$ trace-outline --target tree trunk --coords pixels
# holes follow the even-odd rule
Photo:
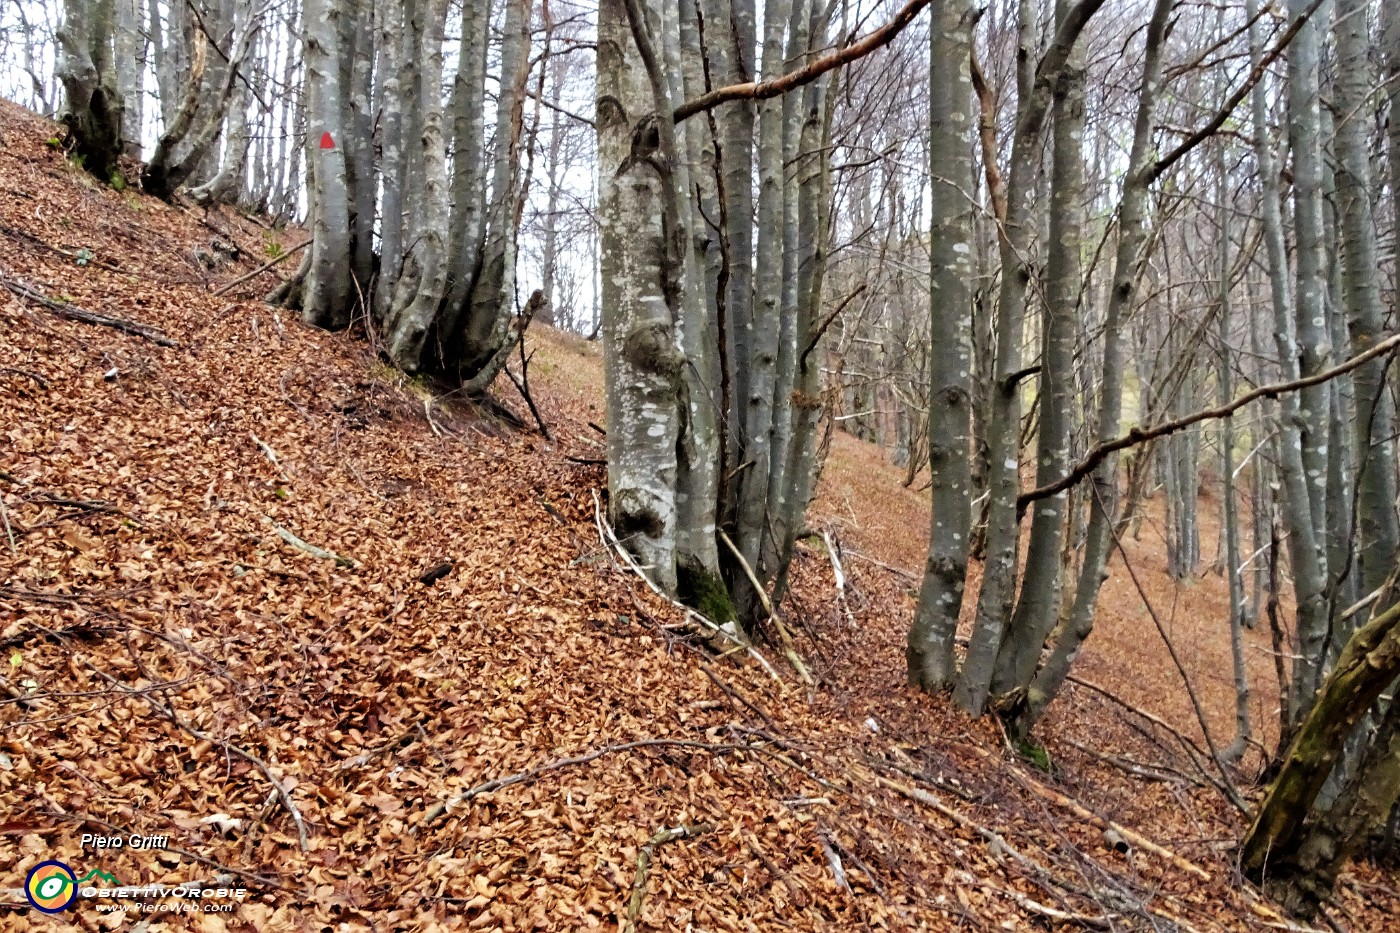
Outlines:
[[[971,84],[969,70],[973,10],[970,0],[943,3],[931,24],[929,77],[931,209],[930,258],[931,290],[929,304],[931,341],[929,371],[931,377],[928,419],[931,513],[929,550],[915,616],[908,635],[907,672],[909,683],[931,691],[944,688],[954,679],[954,638],[960,614],[969,553],[971,476],[969,456],[972,286],[974,281],[972,211],[965,194],[973,184],[970,132]]]
[[[310,185],[312,244],[308,249],[308,266],[301,314],[307,323],[330,329],[338,329],[349,323],[352,297],[348,191],[346,178],[344,109],[339,80],[341,51],[339,21],[346,13],[342,0],[305,0],[305,54],[307,109],[306,150]]]
[[[659,120],[669,119],[670,110],[656,96],[629,23],[626,0],[603,0],[599,7],[597,101],[599,212],[609,487],[609,514],[618,538],[638,559],[652,581],[668,592],[676,591],[676,456],[683,360],[672,323],[680,309],[672,305],[677,293],[663,216],[670,175]],[[645,22],[636,30],[646,40]]]
[[[1037,28],[1035,3],[1025,0],[1020,5],[1018,29],[1018,113],[1012,147],[1010,180],[1007,189],[1007,216],[1000,235],[1001,283],[995,369],[989,439],[991,454],[986,557],[976,623],[954,697],[960,707],[976,714],[983,712],[991,684],[994,664],[1014,604],[1019,530],[1016,501],[1019,490],[1019,461],[1021,353],[1026,293],[1030,281],[1029,250],[1035,229],[1031,210],[1039,145],[1054,88],[1083,26],[1102,4],[1101,0],[1082,0],[1056,32],[1044,56],[1037,61],[1035,52]]]
[[[1315,17],[1307,19],[1289,46],[1287,91],[1290,145],[1292,152],[1296,280],[1295,313],[1300,376],[1307,376],[1326,368],[1331,356],[1330,334],[1326,325],[1325,286],[1323,257],[1322,168],[1320,126],[1320,25]],[[1300,427],[1301,459],[1314,538],[1314,553],[1323,581],[1327,581],[1328,567],[1323,540],[1327,526],[1326,500],[1331,387],[1321,384],[1301,391],[1297,416]],[[1316,611],[1303,612],[1300,605],[1298,656],[1290,701],[1291,719],[1299,722],[1306,713],[1319,682],[1324,660],[1322,656],[1330,625],[1326,605],[1319,605]],[[1294,18],[1308,14],[1309,0],[1289,0],[1289,13]]]
[[[462,8],[460,59],[452,90],[451,107],[453,122],[451,197],[447,290],[437,332],[447,337],[455,334],[464,314],[477,276],[484,233],[485,198],[486,194],[484,105],[490,8],[489,0],[466,0]]]
[[[1279,475],[1282,482],[1280,501],[1294,582],[1299,630],[1315,634],[1326,629],[1325,581],[1326,569],[1310,506],[1310,484],[1304,467],[1302,420],[1298,395],[1288,393],[1280,397]],[[1267,90],[1261,81],[1251,92],[1252,123],[1261,188],[1261,213],[1275,323],[1275,338],[1281,378],[1286,381],[1299,378],[1297,339],[1280,203],[1279,172],[1270,143],[1271,136],[1267,115]],[[1263,55],[1263,45],[1257,24],[1258,0],[1247,0],[1247,15],[1250,19],[1251,56],[1257,66]],[[1300,721],[1296,697],[1313,692],[1296,684],[1296,674],[1306,670],[1299,661],[1290,684],[1290,701],[1286,719],[1292,725]],[[1288,742],[1285,734],[1280,746]]]
[[[1162,55],[1173,0],[1156,0],[1145,37],[1143,74],[1126,179],[1119,212],[1120,232],[1114,263],[1112,285],[1104,323],[1103,367],[1096,433],[1099,442],[1117,436],[1121,430],[1124,371],[1124,328],[1138,297],[1148,235],[1148,198],[1156,102],[1161,91]],[[1111,552],[1117,481],[1117,459],[1111,456],[1098,465],[1092,476],[1085,549],[1071,608],[1052,635],[1051,653],[1025,692],[1023,701],[1006,712],[1013,732],[1024,738],[1059,692],[1093,625],[1096,605]]]
[[[1068,470],[1076,323],[1081,287],[1081,255],[1083,234],[1085,90],[1083,43],[1076,43],[1056,86],[1053,105],[1052,160],[1043,338],[1039,379],[1040,424],[1037,451],[1036,485],[1058,480]],[[1024,687],[1032,680],[1044,642],[1058,620],[1060,605],[1060,547],[1069,495],[1063,493],[1035,502],[1020,597],[996,660],[991,691],[999,696]],[[1068,12],[1069,0],[1057,0],[1056,25],[1062,24]]]
[[[1364,0],[1336,0],[1336,35],[1338,62],[1335,79],[1335,105],[1341,118],[1335,130],[1336,180],[1340,221],[1340,248],[1346,321],[1353,355],[1369,349],[1384,333],[1379,277],[1380,267],[1371,199],[1372,184],[1366,125],[1362,119],[1370,92],[1371,72],[1368,55],[1367,4]],[[1395,510],[1397,494],[1395,453],[1392,439],[1395,414],[1393,400],[1385,385],[1387,360],[1376,358],[1353,373],[1355,391],[1354,438],[1360,542],[1358,557],[1361,596],[1380,588],[1395,568],[1400,536]]]
[[[1247,876],[1257,881],[1270,877],[1285,885],[1295,876],[1298,855],[1307,842],[1306,826],[1315,800],[1344,750],[1346,740],[1368,709],[1400,673],[1400,605],[1394,605],[1357,630],[1343,650],[1292,741],[1281,770],[1258,809],[1242,845],[1240,866]],[[1387,737],[1387,746],[1394,741],[1393,731]],[[1389,788],[1380,785],[1377,790],[1389,793]],[[1378,751],[1383,759],[1389,748]]]
[[[406,145],[410,146],[406,176],[410,186],[406,192],[406,266],[412,270],[399,276],[385,326],[387,350],[391,362],[406,372],[415,372],[421,366],[424,343],[443,298],[447,274],[445,237],[447,221],[445,150],[442,129],[442,35],[447,6],[445,0],[418,0],[405,6],[406,44],[415,67],[407,76],[413,97],[409,119],[402,127]]]
[[[89,172],[107,182],[117,170],[123,150],[125,107],[119,84],[118,66],[115,58],[116,20],[115,0],[65,0],[63,23],[56,32],[61,55],[59,73],[65,95],[62,117],[72,150]]]
[[[490,200],[485,211],[483,240],[478,260],[478,272],[458,331],[447,343],[457,350],[450,364],[481,388],[497,374],[511,345],[510,327],[515,311],[515,243],[519,214],[519,170],[525,88],[529,73],[530,7],[528,0],[507,0],[496,119]]]

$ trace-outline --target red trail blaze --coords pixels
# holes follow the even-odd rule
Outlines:
[[[333,149],[335,146],[334,140],[329,132],[323,132],[319,144],[321,149]]]

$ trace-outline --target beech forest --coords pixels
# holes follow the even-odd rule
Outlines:
[[[1370,0],[5,0],[0,5],[0,929],[228,933],[487,930],[729,931],[832,930],[1388,933],[1400,922],[1400,3]]]

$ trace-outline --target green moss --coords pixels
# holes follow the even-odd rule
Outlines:
[[[677,595],[682,602],[698,611],[717,625],[722,625],[735,620],[736,614],[734,606],[723,581],[718,574],[712,573],[693,560],[684,560],[677,565]]]
[[[110,175],[109,182],[111,187],[116,191],[121,192],[125,190],[127,186],[126,179],[119,170],[113,169]]]
[[[1016,748],[1019,754],[1038,769],[1047,773],[1053,773],[1053,763],[1047,750],[1042,746],[1029,739],[1022,739],[1016,742]]]

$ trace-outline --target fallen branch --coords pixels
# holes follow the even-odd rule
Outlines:
[[[528,769],[486,781],[450,797],[428,810],[415,832],[431,825],[454,808],[479,796],[516,784],[532,781],[546,773],[565,768],[586,764],[608,755],[638,748],[653,747],[677,747],[696,748],[714,752],[741,750],[745,746],[678,739],[646,739],[606,746],[585,754],[556,760]]]
[[[830,840],[825,832],[819,830],[817,836],[837,884],[849,894],[852,890],[846,873],[840,857],[833,847]]]
[[[1164,782],[1187,783],[1205,787],[1205,782],[1177,771],[1139,763],[1124,757],[1108,754],[1066,738],[1065,743],[1079,751],[1134,776],[1150,782]]]
[[[548,427],[536,405],[529,388],[528,371],[529,362],[533,357],[533,351],[527,356],[525,352],[524,336],[522,332],[518,345],[522,373],[518,380],[507,365],[502,367],[527,405],[543,437],[550,442],[554,440]]]
[[[919,578],[915,573],[847,548],[843,551],[846,556],[864,561],[915,583],[919,582]]]
[[[270,767],[258,757],[236,745],[202,731],[184,722],[170,706],[152,698],[147,693],[131,689],[110,675],[89,663],[85,663],[86,667],[125,694],[136,696],[174,725],[198,740],[222,747],[225,751],[242,759],[257,768],[273,787],[280,801],[291,817],[297,830],[300,847],[304,853],[309,849],[308,832],[302,815],[281,778],[273,773]]]
[[[329,551],[308,543],[286,529],[268,519],[269,523],[278,535],[287,543],[317,558],[332,560],[340,567],[350,568],[354,566],[353,561]]]
[[[18,552],[15,535],[8,516],[8,512],[2,495],[0,495],[0,522],[3,522],[4,529],[9,547],[13,555],[18,556]]]
[[[845,614],[848,624],[855,626],[855,619],[846,597],[846,575],[842,566],[835,542],[829,530],[823,530],[822,537],[832,565],[838,602]]]
[[[1133,830],[1099,815],[1072,798],[1020,773],[1014,769],[1009,769],[1021,786],[1036,796],[1072,813],[1076,816],[1102,830],[1115,832],[1132,845],[1166,860],[1182,870],[1190,873],[1205,881],[1211,881],[1211,874],[1178,854],[1155,843]],[[967,748],[984,759],[994,758],[991,753],[970,744]]]
[[[768,615],[768,621],[773,624],[783,644],[783,652],[803,681],[810,686],[815,686],[815,681],[797,653],[789,633],[779,618],[764,588],[759,581],[755,573],[732,540],[723,529],[719,529],[718,534],[738,562],[757,595],[764,610]]]
[[[43,390],[47,391],[50,387],[48,381],[43,377],[33,372],[22,369],[10,367],[0,367],[0,374],[9,374],[28,378],[34,381]]]
[[[235,279],[215,290],[212,294],[218,296],[225,294],[240,284],[265,272],[282,262],[289,257],[310,245],[313,239],[309,239],[286,251],[254,270]]]
[[[30,300],[61,317],[79,322],[108,327],[149,341],[165,347],[177,347],[178,343],[167,336],[157,328],[120,318],[94,313],[69,303],[50,298],[24,283],[0,277],[0,284],[17,296]]]
[[[773,860],[761,846],[753,834],[749,833],[746,842],[749,849],[760,861],[775,880],[781,881],[788,891],[793,903],[800,909],[807,907],[807,899],[802,890],[791,879]],[[849,885],[845,883],[844,871],[839,877],[849,893]],[[839,856],[836,863],[839,865]]]
[[[646,887],[652,861],[656,848],[671,842],[713,832],[716,827],[711,822],[692,825],[684,825],[657,831],[646,844],[642,846],[638,854],[637,867],[627,913],[627,918],[624,930],[628,933],[634,933],[645,897]]]

